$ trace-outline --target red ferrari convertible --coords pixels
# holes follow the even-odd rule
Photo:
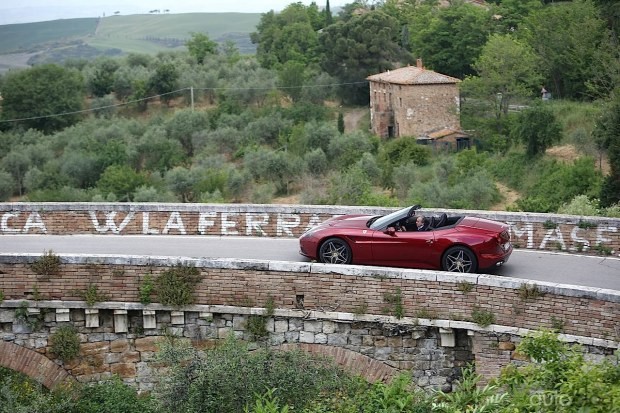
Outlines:
[[[300,238],[300,254],[322,263],[375,265],[439,270],[468,273],[500,266],[507,261],[513,250],[507,225],[494,221],[481,218],[462,216],[448,216],[444,212],[438,216],[426,217],[416,213],[420,206],[414,205],[383,216],[355,215],[346,215],[332,218],[304,233]]]

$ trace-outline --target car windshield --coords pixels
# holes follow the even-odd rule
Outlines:
[[[408,214],[411,207],[407,207],[387,215],[378,217],[374,217],[369,220],[367,225],[373,230],[378,230],[385,229],[389,224],[401,219],[406,218]]]

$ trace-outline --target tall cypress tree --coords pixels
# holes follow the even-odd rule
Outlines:
[[[325,14],[325,26],[328,26],[332,24],[333,22],[333,18],[331,13],[330,4],[329,0],[327,0],[324,12]]]

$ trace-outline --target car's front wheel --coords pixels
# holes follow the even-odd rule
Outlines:
[[[445,253],[442,260],[442,267],[444,271],[467,273],[473,273],[477,271],[477,260],[475,254],[468,248],[461,246],[455,246],[448,249]]]
[[[349,264],[352,260],[352,254],[351,249],[345,241],[339,238],[329,238],[321,244],[319,251],[319,261],[323,263],[342,264]]]

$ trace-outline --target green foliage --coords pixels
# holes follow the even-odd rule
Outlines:
[[[595,168],[593,160],[588,158],[580,158],[572,164],[559,163],[554,161],[541,163],[533,166],[538,169],[536,176],[537,180],[528,184],[523,198],[516,203],[523,211],[548,212],[556,212],[562,204],[569,201],[578,195],[583,194],[593,196],[599,192],[602,179],[600,172]]]
[[[595,128],[594,135],[596,140],[600,146],[607,149],[608,153],[610,168],[610,174],[606,177],[601,189],[600,196],[601,206],[606,207],[620,203],[620,89],[615,94],[613,100],[609,102],[602,116],[597,123]]]
[[[174,92],[179,89],[178,81],[179,77],[179,73],[176,65],[172,62],[159,62],[155,68],[155,72],[151,76],[148,82],[148,88],[158,94],[163,102],[167,104],[173,99],[175,94]]]
[[[400,288],[397,288],[394,293],[384,293],[383,300],[389,306],[385,308],[385,312],[396,317],[398,319],[404,318],[405,311],[402,299],[402,293]]]
[[[70,392],[61,390],[50,392],[44,389],[42,385],[22,374],[0,366],[0,413],[65,413],[70,412],[73,405],[73,401]]]
[[[146,305],[151,303],[151,296],[153,292],[154,288],[154,282],[152,276],[146,275],[142,280],[139,286],[138,296],[141,304]]]
[[[103,57],[97,59],[85,68],[86,76],[86,85],[93,96],[100,97],[110,94],[113,90],[115,73],[120,67],[118,60],[107,57]]]
[[[319,37],[319,41],[322,52],[321,61],[321,66],[323,70],[340,81],[343,85],[339,91],[339,95],[346,103],[361,104],[367,104],[369,100],[368,84],[359,82],[370,74],[377,73],[393,68],[393,62],[410,61],[410,56],[399,46],[401,27],[397,19],[379,10],[375,10],[355,15],[349,20],[336,22],[322,31]]]
[[[123,382],[117,375],[109,379],[93,385],[84,385],[79,388],[78,397],[75,407],[75,411],[82,413],[98,413],[102,412],[115,413],[148,413],[156,411],[154,401],[152,397],[148,395],[140,395],[131,387]]]
[[[590,198],[586,195],[577,195],[569,202],[564,204],[556,211],[560,214],[574,215],[589,216],[596,216],[600,214],[599,203],[598,199]]]
[[[593,2],[581,0],[548,6],[534,11],[524,20],[524,30],[518,31],[533,48],[541,59],[541,69],[547,76],[545,84],[555,97],[566,98],[588,99],[593,95],[608,94],[613,87],[607,79],[607,87],[589,89],[588,85],[593,85],[600,76],[608,77],[609,68],[615,66],[613,54],[608,50],[617,46],[610,42],[602,16]]]
[[[554,143],[559,141],[561,137],[561,128],[552,111],[543,105],[539,105],[522,111],[518,115],[513,129],[511,133],[514,138],[525,143],[527,155],[534,157],[542,154]]]
[[[163,343],[161,349],[173,363],[169,365],[170,371],[157,392],[159,400],[165,410],[186,411],[211,411],[236,413],[243,411],[246,406],[253,405],[257,394],[262,394],[267,389],[277,389],[275,394],[283,406],[295,406],[295,410],[302,411],[311,401],[324,394],[331,394],[345,386],[348,380],[344,374],[328,360],[299,351],[273,351],[268,348],[262,348],[249,352],[247,346],[237,341],[231,333],[223,344],[214,349],[199,353],[183,346],[182,342],[168,341]]]
[[[88,307],[90,307],[99,302],[106,301],[110,298],[106,294],[99,291],[97,285],[90,283],[85,290],[76,291],[76,294],[85,301]]]
[[[620,372],[617,358],[599,363],[587,362],[579,346],[560,342],[555,333],[543,331],[524,338],[518,346],[516,351],[532,358],[535,362],[523,367],[509,366],[503,370],[497,385],[505,387],[510,396],[511,402],[509,411],[534,411],[553,412],[557,411],[576,412],[616,412],[620,395]]]
[[[468,77],[463,85],[465,93],[486,99],[488,103],[495,108],[495,116],[499,118],[508,114],[509,105],[518,99],[530,98],[539,85],[542,79],[540,72],[538,59],[531,47],[509,35],[492,35],[484,46],[479,57],[477,57],[474,65],[479,77]]]
[[[436,7],[431,14],[420,13],[414,17],[410,27],[412,49],[422,58],[425,65],[440,73],[459,78],[473,74],[472,65],[487,41],[490,20],[486,11],[482,8],[463,2],[461,2],[450,7]]]
[[[180,307],[194,303],[194,288],[202,281],[202,276],[197,268],[193,267],[179,265],[163,272],[155,278],[155,292],[160,303],[164,305],[168,305]]]
[[[211,40],[207,34],[201,33],[190,33],[191,37],[185,44],[187,48],[190,55],[194,57],[199,64],[204,63],[205,58],[209,55],[217,53],[217,43]]]
[[[249,406],[244,406],[244,413],[288,413],[289,409],[289,406],[284,406],[280,407],[279,404],[280,403],[279,399],[275,394],[277,390],[275,389],[268,389],[262,394],[257,395],[254,406],[251,410]]]
[[[544,294],[538,287],[536,284],[523,283],[519,288],[519,296],[522,301],[534,300],[543,296]]]
[[[62,325],[51,334],[50,339],[51,344],[50,348],[51,352],[64,362],[68,362],[77,357],[80,351],[80,340],[76,329],[71,325]]]
[[[0,170],[0,202],[8,201],[13,194],[14,186],[14,181],[13,177],[10,173]]]
[[[119,166],[115,165],[111,165],[104,171],[97,183],[97,187],[104,195],[112,194],[120,201],[131,201],[136,190],[147,183],[145,176],[136,171],[129,166],[125,165]]]
[[[462,370],[462,376],[459,380],[457,390],[447,393],[440,391],[434,396],[434,400],[432,404],[432,412],[443,413],[473,413],[496,412],[506,405],[509,398],[509,394],[501,392],[499,386],[493,384],[479,385],[480,376],[475,373],[473,367],[468,367]]]
[[[387,383],[379,382],[369,383],[358,377],[354,382],[341,392],[335,394],[325,395],[313,401],[310,407],[306,409],[304,413],[379,413],[428,413],[431,408],[431,398],[423,391],[417,388],[411,381],[410,375],[400,374]]]
[[[166,122],[165,126],[168,137],[175,140],[179,141],[184,148],[186,156],[191,158],[194,154],[194,151],[199,139],[199,133],[209,128],[209,116],[204,112],[187,109],[178,111]]]
[[[4,292],[3,290],[0,290],[0,305],[3,302],[5,297]]]
[[[56,65],[47,64],[35,66],[29,69],[9,72],[4,79],[2,93],[3,97],[1,119],[25,119],[13,124],[22,125],[27,129],[32,128],[48,133],[58,130],[76,123],[81,116],[75,112],[82,110],[83,90],[83,80],[81,74],[74,70],[69,70]],[[73,113],[62,116],[47,117],[48,114]]]
[[[471,315],[473,322],[483,327],[487,327],[495,322],[495,314],[489,310],[484,309],[478,306],[474,306]]]
[[[457,289],[463,293],[466,294],[470,292],[475,288],[475,284],[465,281],[458,281],[457,284]]]
[[[45,276],[56,275],[59,273],[60,269],[61,261],[59,256],[53,253],[53,251],[49,250],[31,264],[31,268],[36,274]]]
[[[435,162],[431,167],[423,169],[410,169],[407,174],[405,168],[414,168],[409,165],[396,168],[394,172],[394,178],[398,188],[402,185],[409,184],[404,194],[399,190],[400,197],[406,199],[409,204],[422,204],[429,207],[442,207],[468,209],[485,209],[499,201],[500,197],[493,178],[487,170],[474,164],[478,161],[469,162],[462,159],[445,156]],[[467,185],[462,184],[467,181]]]

